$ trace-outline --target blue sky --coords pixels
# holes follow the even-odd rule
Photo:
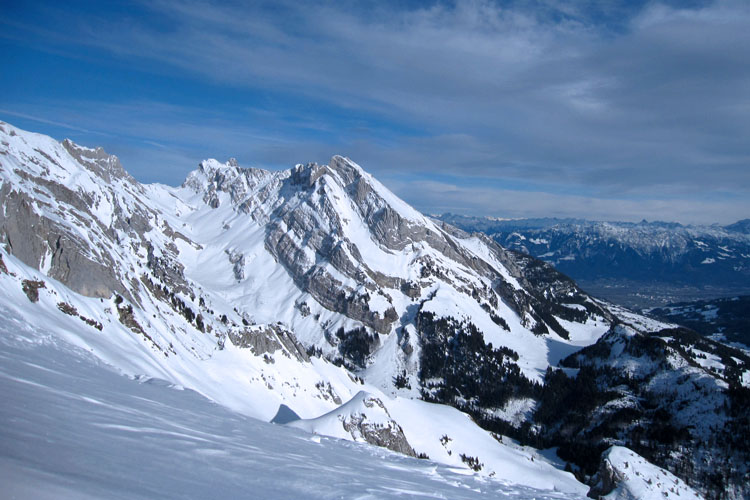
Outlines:
[[[0,20],[0,118],[19,127],[106,148],[140,181],[178,185],[203,157],[237,158],[241,165],[276,169],[313,161],[324,163],[335,153],[351,157],[415,207],[427,213],[453,212],[504,217],[549,216],[620,220],[675,220],[688,223],[729,223],[750,215],[750,2],[549,1],[383,2],[219,2],[158,0],[145,2],[3,2]]]

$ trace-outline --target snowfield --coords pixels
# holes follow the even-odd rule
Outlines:
[[[404,498],[466,499],[483,498],[551,499],[582,498],[583,494],[546,491],[470,474],[466,470],[411,458],[370,445],[312,435],[293,428],[267,423],[240,415],[210,401],[195,392],[159,379],[124,377],[88,352],[66,343],[48,331],[30,326],[25,319],[4,308],[0,309],[0,394],[3,400],[0,410],[0,477],[3,498],[74,499],[239,498],[357,498],[361,499]]]

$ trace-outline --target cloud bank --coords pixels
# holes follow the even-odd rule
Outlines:
[[[238,157],[241,161],[274,167],[308,161],[325,161],[334,153],[347,155],[367,168],[403,197],[424,211],[449,210],[496,215],[564,215],[632,220],[657,218],[693,222],[727,222],[750,215],[750,29],[750,3],[730,0],[673,4],[652,2],[505,2],[473,1],[422,3],[405,8],[400,3],[362,2],[341,3],[289,2],[219,4],[197,1],[154,1],[120,12],[42,7],[35,14],[44,21],[34,26],[8,22],[8,43],[33,44],[37,49],[62,51],[65,58],[102,58],[137,69],[142,80],[158,79],[158,91],[63,103],[46,98],[0,102],[2,108],[112,134],[114,139],[128,138],[135,169],[136,178],[148,152],[160,153],[166,164],[161,181],[175,183],[201,157],[186,160],[195,154]],[[70,29],[64,32],[51,27],[61,22]],[[179,91],[167,91],[171,79]],[[145,140],[165,147],[148,147]]]

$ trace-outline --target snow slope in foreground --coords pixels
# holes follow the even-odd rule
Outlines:
[[[361,432],[380,432],[381,436],[385,433],[392,440],[403,431],[403,436],[416,452],[426,454],[431,460],[448,465],[465,474],[472,474],[465,466],[473,459],[474,470],[505,484],[523,485],[546,490],[567,492],[584,496],[589,488],[574,479],[573,474],[556,469],[542,454],[531,448],[511,445],[499,442],[489,432],[478,427],[469,416],[451,407],[417,400],[380,398],[362,391],[344,405],[318,418],[294,421],[286,425],[322,435],[362,441]]]
[[[310,435],[294,429],[246,418],[211,402],[196,393],[155,379],[135,380],[119,375],[87,352],[66,343],[47,332],[35,329],[5,308],[0,309],[0,393],[4,402],[0,407],[0,481],[6,498],[83,498],[134,499],[179,498],[495,498],[506,495],[515,498],[578,498],[574,495],[504,484],[427,461],[409,458],[373,446]]]

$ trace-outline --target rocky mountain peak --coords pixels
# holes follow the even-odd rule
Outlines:
[[[292,184],[301,186],[304,188],[312,188],[318,179],[330,172],[330,171],[326,165],[321,166],[316,163],[310,163],[306,164],[297,164],[291,171],[291,176],[290,176]]]
[[[110,183],[115,179],[123,180],[135,185],[135,179],[126,172],[117,156],[108,154],[103,148],[99,147],[93,149],[78,145],[69,139],[65,139],[61,143],[64,149],[80,164],[99,177],[106,183]]]
[[[341,177],[345,185],[347,185],[361,178],[369,175],[357,164],[352,161],[348,158],[339,155],[335,155],[330,159],[329,167]]]
[[[241,205],[258,185],[278,174],[263,169],[240,167],[236,159],[232,158],[225,163],[221,163],[213,158],[201,161],[197,169],[191,172],[187,177],[182,186],[202,195],[204,202],[213,208],[217,208],[221,202],[219,193],[225,193],[229,195],[229,201],[237,206]]]

